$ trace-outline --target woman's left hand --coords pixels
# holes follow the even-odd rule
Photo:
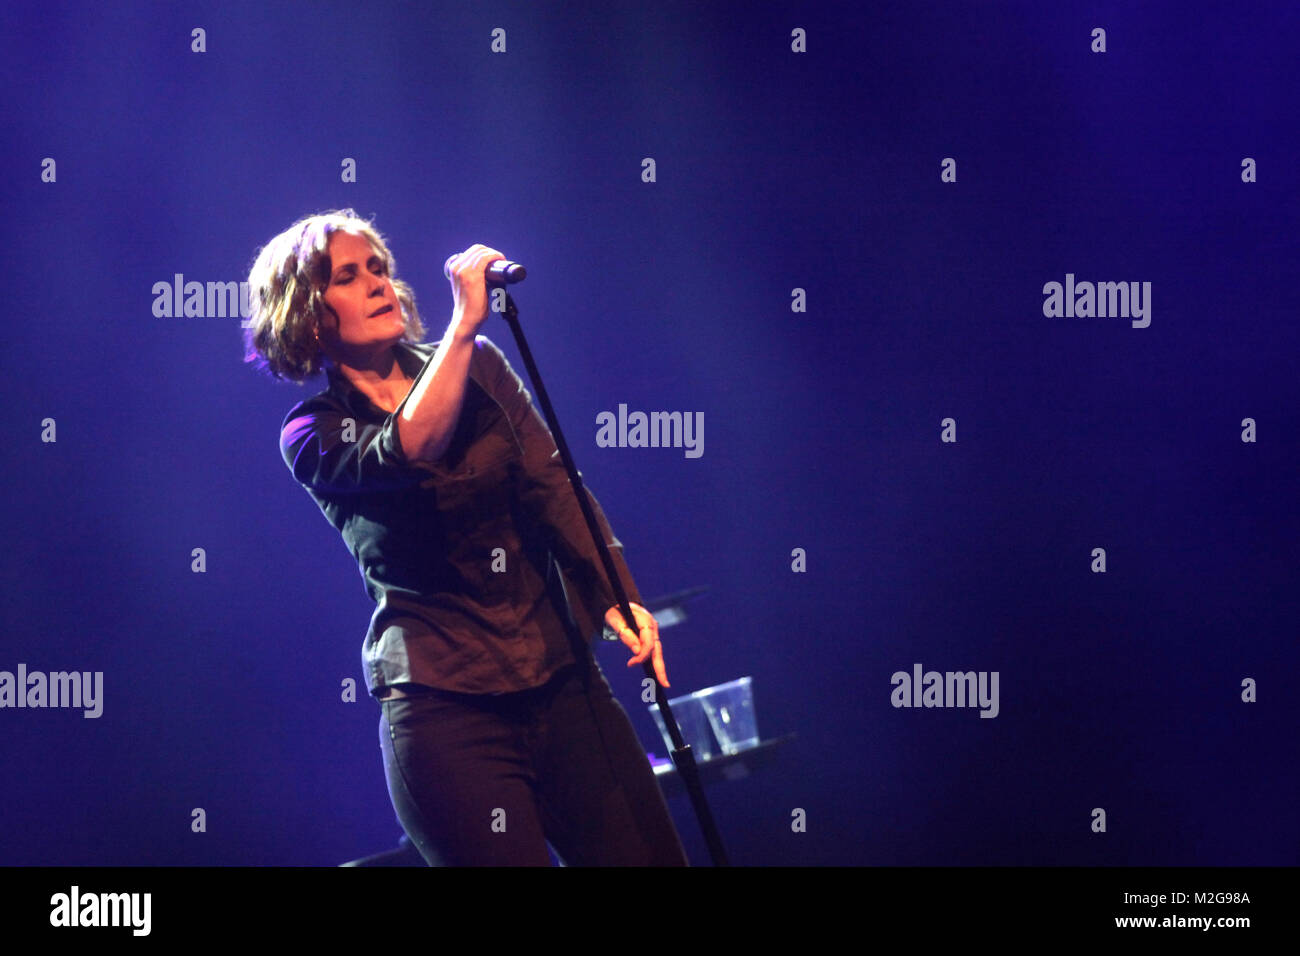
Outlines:
[[[606,612],[605,623],[634,654],[627,666],[641,663],[652,656],[654,670],[660,684],[665,687],[670,686],[666,674],[661,644],[659,640],[657,621],[645,608],[634,602],[629,602],[640,632],[639,636],[629,627],[617,605],[613,606]]]

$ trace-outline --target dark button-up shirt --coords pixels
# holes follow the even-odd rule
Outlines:
[[[288,411],[279,442],[286,464],[340,534],[357,561],[368,594],[376,603],[362,652],[368,690],[374,696],[391,684],[412,683],[468,693],[503,693],[537,687],[574,658],[570,636],[589,642],[603,631],[605,610],[617,603],[555,443],[523,383],[495,344],[480,334],[475,340],[463,405],[450,446],[437,462],[408,461],[398,439],[397,422],[407,398],[391,414],[378,407],[335,368],[327,369],[328,388]],[[430,373],[438,343],[399,343],[394,351],[404,373],[416,381]],[[630,601],[641,598],[599,503],[584,487]]]

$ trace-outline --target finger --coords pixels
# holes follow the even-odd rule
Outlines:
[[[657,634],[658,628],[658,624],[656,619],[645,608],[638,604],[632,603],[631,607],[637,619],[638,627],[643,629],[649,627]]]
[[[473,259],[468,257],[468,253],[458,253],[449,259],[446,267],[447,277],[451,280],[459,279],[463,282],[472,270]]]
[[[477,253],[473,260],[475,268],[481,268],[485,270],[492,261],[505,258],[504,254],[494,249],[483,247],[481,251]]]
[[[605,624],[615,635],[620,640],[632,650],[635,638],[626,626],[624,619],[616,607],[611,607],[605,616]]]
[[[649,650],[645,643],[644,639],[645,635],[643,633],[636,641],[633,650],[634,656],[628,665],[639,663],[645,659],[645,652]]]
[[[648,642],[648,634],[643,632],[642,638],[637,642],[637,646],[633,648],[634,655],[628,662],[627,666],[630,667],[644,662],[652,651],[652,647]]]
[[[643,662],[654,648],[650,643],[650,633],[645,626],[645,621],[641,616],[641,608],[629,601],[633,617],[637,619],[637,627],[641,632],[640,638],[636,642],[636,646],[628,644],[634,656],[628,663],[628,668]]]
[[[485,256],[495,256],[501,258],[505,258],[503,254],[480,244],[474,244],[463,252],[453,254],[447,258],[444,264],[444,275],[450,279],[452,273],[464,273],[471,272],[480,264],[486,269],[486,263],[481,262]]]
[[[639,640],[630,628],[624,627],[619,631],[620,638],[633,654],[639,653],[641,649]]]
[[[666,675],[666,669],[663,656],[661,643],[656,643],[654,651],[654,668],[658,679],[662,686],[667,687],[671,686],[668,681]]]
[[[638,624],[642,638],[641,643],[642,649],[641,660],[645,661],[658,646],[659,640],[657,621],[641,605],[632,604],[632,609],[638,620]]]
[[[643,628],[641,632],[640,651],[635,659],[638,664],[648,659],[657,644],[651,631],[649,628]]]

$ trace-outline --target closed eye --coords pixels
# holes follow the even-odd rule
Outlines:
[[[335,285],[345,285],[350,283],[352,278],[351,273],[345,273],[335,280]],[[386,275],[387,271],[386,266],[382,264],[378,264],[372,271],[379,275]]]

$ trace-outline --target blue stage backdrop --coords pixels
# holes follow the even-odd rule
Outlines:
[[[452,315],[444,259],[478,241],[527,266],[528,280],[511,291],[578,465],[609,518],[644,597],[707,585],[663,639],[674,694],[752,675],[760,735],[781,742],[747,775],[707,790],[733,863],[756,865],[1270,865],[1297,863],[1297,437],[1298,9],[1294,4],[920,3],[42,3],[6,3],[3,26],[5,381],[3,499],[8,515],[0,686],[0,865],[334,865],[394,847],[402,833],[388,796],[360,652],[372,606],[351,555],[279,457],[279,427],[288,408],[325,387],[272,381],[243,362],[240,289],[259,247],[303,215],[350,207],[384,233],[435,342]],[[648,750],[665,754],[622,645],[600,644],[597,656]],[[626,429],[601,442],[599,420],[676,412],[697,427],[648,448]],[[687,801],[669,800],[693,863],[709,861]],[[496,315],[481,330],[528,377],[506,323]]]

